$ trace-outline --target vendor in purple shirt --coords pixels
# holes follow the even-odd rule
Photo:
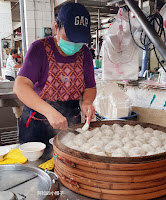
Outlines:
[[[91,42],[90,29],[90,17],[88,12],[84,6],[78,3],[72,3],[70,2],[61,7],[55,25],[55,29],[56,37],[49,37],[36,41],[32,43],[25,57],[24,62],[14,85],[14,91],[20,100],[25,104],[21,118],[19,130],[19,138],[20,142],[38,141],[48,144],[48,140],[55,135],[55,129],[66,130],[68,126],[82,122],[81,121],[79,101],[81,95],[83,99],[82,110],[86,116],[89,116],[89,121],[93,118],[95,110],[92,104],[96,96],[96,84],[94,78],[94,71],[91,53],[86,45]]]

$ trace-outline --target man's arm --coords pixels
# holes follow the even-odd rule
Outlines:
[[[55,109],[43,100],[37,95],[33,89],[33,82],[29,79],[25,77],[21,76],[18,76],[15,81],[13,90],[14,92],[23,103],[34,110],[40,113],[46,117],[53,128],[56,129],[66,130],[68,125],[67,126],[67,121],[65,117]]]
[[[11,59],[8,61],[13,68],[21,68],[21,65],[17,64],[14,60],[15,59]]]
[[[15,67],[13,68],[21,68],[21,65],[17,64],[13,66]]]
[[[96,96],[96,86],[92,88],[89,88],[85,89],[84,93],[83,94],[83,98],[82,109],[86,116],[88,116],[88,109],[89,111],[89,118],[92,119],[94,118],[95,114],[95,110],[92,104],[93,104],[93,102]]]

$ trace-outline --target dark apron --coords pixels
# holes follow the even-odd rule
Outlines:
[[[26,123],[29,118],[32,109],[24,105],[23,112],[21,118],[19,129],[19,141],[20,143],[31,142],[42,142],[46,144],[47,146],[49,143],[49,139],[55,136],[59,131],[60,130],[54,129],[52,127],[47,120],[42,121],[38,120],[35,120],[32,118],[28,128],[26,127]],[[69,126],[80,123],[81,121],[80,108],[79,104],[79,100],[71,100],[69,101],[62,102],[62,101],[51,102],[47,102],[58,111],[65,117],[67,118],[68,124]],[[45,117],[39,113],[37,112],[36,111],[35,118],[41,119],[45,119]]]

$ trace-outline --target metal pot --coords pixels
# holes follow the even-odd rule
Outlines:
[[[58,178],[55,173],[43,170],[38,168],[25,165],[0,165],[0,191],[7,191],[11,192],[15,194],[18,200],[23,199],[30,200],[34,199],[37,200],[52,200],[57,198],[58,183],[57,180]]]

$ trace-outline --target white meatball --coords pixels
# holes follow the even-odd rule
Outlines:
[[[94,137],[102,138],[104,134],[100,131],[99,131],[95,133]]]
[[[123,150],[128,154],[129,150],[134,147],[132,143],[127,143],[123,146]]]
[[[153,135],[153,134],[149,132],[145,132],[144,135],[145,140],[148,141]]]
[[[154,130],[153,133],[154,136],[156,137],[160,137],[163,133],[163,132],[158,130]]]
[[[145,132],[153,133],[154,130],[152,128],[148,127],[144,129],[144,133]]]
[[[104,156],[108,156],[103,152],[96,152],[95,155]]]
[[[142,146],[143,150],[147,153],[150,152],[154,152],[155,150],[153,146],[149,144],[143,144]]]
[[[115,140],[120,140],[121,138],[119,134],[117,133],[116,133],[111,137]]]
[[[86,131],[81,134],[88,139],[92,137],[93,135],[91,131]]]
[[[102,131],[106,129],[107,131],[107,129],[111,130],[111,127],[108,125],[103,124],[100,128],[101,131],[102,129]]]
[[[95,146],[92,146],[89,150],[90,153],[95,154],[97,152],[102,152],[103,150],[103,148],[97,145],[93,145]]]
[[[69,140],[69,141],[65,143],[65,147],[66,146],[70,148],[76,145],[75,144],[74,142]]]
[[[139,136],[144,134],[144,131],[142,130],[135,130],[134,133],[136,136]]]
[[[105,146],[104,148],[105,152],[110,153],[111,153],[118,148],[122,148],[122,145],[120,141],[119,141],[113,140],[115,141],[112,141]]]
[[[155,140],[154,142],[154,139],[150,144],[155,148],[163,146],[162,145],[162,144],[159,140]]]
[[[122,127],[120,125],[115,123],[116,124],[113,124],[111,128],[114,130],[115,128],[120,127]]]
[[[144,156],[145,155],[145,151],[140,147],[135,147],[130,149],[128,154],[129,154],[130,157],[135,157]]]
[[[134,127],[127,124],[122,127],[127,131],[133,131],[134,129]]]
[[[103,130],[102,131],[103,135],[109,136],[113,136],[114,132],[110,129],[105,129]]]
[[[73,141],[75,144],[80,146],[84,144],[87,140],[88,139],[81,134],[77,134],[79,135],[76,135],[74,139],[73,140]]]
[[[72,140],[76,135],[72,132],[68,132],[64,137],[65,139],[69,139],[70,140],[71,139]]]
[[[93,134],[99,133],[97,132],[101,132],[99,127],[96,128],[91,131]]]
[[[165,146],[166,144],[166,139],[162,140],[162,146]]]
[[[149,151],[151,152],[147,152],[147,154],[146,155],[148,156],[157,154],[153,151]]]
[[[103,136],[101,139],[101,141],[102,141],[104,145],[107,145],[110,141],[111,143],[112,137],[107,136]]]
[[[72,146],[70,148],[78,151],[82,151],[81,150],[79,146]]]
[[[143,143],[145,143],[144,135],[138,135],[134,138],[137,140]]]
[[[118,134],[120,136],[118,137],[122,137],[121,138],[125,136],[126,134],[125,130],[121,129],[123,130],[119,129],[115,129],[117,130],[114,130],[114,134]]]
[[[131,142],[134,147],[140,147],[144,144],[142,142],[138,140],[135,140]]]
[[[130,139],[126,136],[122,138],[121,141],[123,144],[124,145],[130,141]]]
[[[89,151],[89,149],[94,145],[91,143],[83,143],[85,144],[81,145],[80,150],[81,148],[81,151],[85,152]]]
[[[134,127],[135,132],[137,130],[143,130],[144,128],[138,124],[135,126]]]
[[[112,157],[126,157],[126,153],[120,148],[117,149],[112,153]]]
[[[131,131],[128,131],[126,135],[130,140],[133,140],[135,138],[135,134]]]
[[[162,140],[166,140],[166,133],[163,133],[161,136],[161,138]]]
[[[166,152],[166,149],[165,151],[164,147],[158,147],[156,150],[157,155],[158,154]]]
[[[166,144],[162,146],[164,147],[163,148],[166,150]]]
[[[84,153],[90,153],[90,150],[83,150],[85,151],[79,150],[80,151]]]
[[[74,134],[75,133],[69,132],[61,139],[62,144],[66,145],[69,141],[73,141],[73,139],[74,139],[76,135]],[[73,144],[73,146],[74,146],[74,145]]]
[[[150,144],[154,141],[158,141],[159,140],[158,137],[153,137],[155,136],[151,137],[148,141],[149,144],[150,142]]]
[[[117,140],[113,140],[109,143],[111,143],[115,145],[120,148],[122,147],[122,145],[121,141]]]

